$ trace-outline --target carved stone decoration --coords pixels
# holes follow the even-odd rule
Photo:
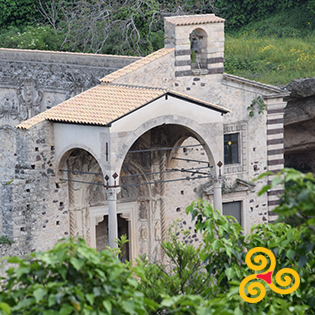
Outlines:
[[[144,241],[148,239],[147,238],[148,235],[146,226],[143,224],[140,226],[139,233],[140,231],[140,240]]]
[[[17,90],[17,94],[20,104],[20,115],[21,119],[25,120],[33,116],[34,116],[40,112],[39,106],[43,97],[43,92],[39,90],[37,86],[37,82],[31,78],[27,78],[22,81],[22,82]]]
[[[139,209],[139,219],[142,220],[147,220],[148,216],[148,212],[147,205],[145,201],[141,201],[141,203]]]
[[[102,215],[98,215],[100,216],[96,216],[95,220],[95,224],[96,226],[104,220],[104,216]]]
[[[0,118],[4,118],[3,117],[7,118],[11,118],[14,120],[18,118],[19,114],[18,105],[14,96],[6,94],[1,100],[0,107]]]
[[[57,93],[53,93],[49,92],[51,93],[44,93],[44,95],[42,104],[43,108],[41,108],[41,111],[44,111],[53,107],[57,105],[65,100],[65,94]]]
[[[131,221],[131,214],[129,213],[121,213],[120,216],[123,220],[124,219],[129,222]]]
[[[154,228],[154,232],[155,240],[157,241],[161,240],[160,224],[160,221],[156,221],[155,224]]]

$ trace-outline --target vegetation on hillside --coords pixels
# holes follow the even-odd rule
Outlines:
[[[110,1],[96,0],[39,0],[35,2],[28,0],[17,1],[5,0],[0,5],[0,47],[111,54],[132,55],[145,55],[162,47],[164,43],[163,18],[170,15],[214,13],[226,19],[225,71],[229,73],[270,84],[285,85],[295,78],[314,76],[315,16],[315,0],[237,0],[233,1],[227,0],[181,0],[177,1],[153,0],[114,0]]]
[[[285,193],[281,200],[281,204],[275,210],[285,222],[265,225],[261,224],[252,227],[251,233],[247,236],[234,218],[221,215],[204,201],[193,202],[185,211],[192,216],[196,228],[202,235],[203,244],[197,248],[178,239],[178,230],[171,230],[169,240],[163,243],[164,252],[170,263],[167,267],[159,262],[151,262],[144,257],[140,257],[135,264],[119,262],[115,252],[108,250],[97,252],[87,246],[83,240],[75,241],[71,239],[60,242],[50,251],[43,253],[34,253],[27,259],[12,257],[7,261],[18,266],[7,271],[7,277],[0,279],[0,314],[24,315],[113,314],[164,314],[187,315],[191,314],[260,315],[315,314],[315,217],[315,178],[310,174],[303,174],[292,169],[285,169],[282,175],[273,179],[271,185],[264,187],[261,193],[281,183],[285,183]],[[297,290],[289,294],[277,294],[263,281],[255,278],[252,283],[255,291],[244,292],[249,299],[261,296],[261,301],[254,303],[245,302],[239,294],[239,287],[244,278],[256,273],[264,273],[271,265],[273,254],[277,263],[271,280],[277,287],[290,288],[296,280],[291,273],[277,279],[276,275],[284,268],[294,269],[299,275],[301,281]],[[256,272],[248,267],[247,251],[257,247],[263,247],[270,250],[267,259],[259,255],[251,256],[250,261],[256,265]],[[184,238],[190,232],[184,232]]]
[[[306,5],[302,7],[278,13],[258,22],[251,23],[237,31],[231,31],[226,35],[225,64],[225,68],[226,72],[262,82],[271,84],[282,85],[287,84],[294,78],[310,77],[314,76],[315,70],[315,23],[314,14],[307,10]]]

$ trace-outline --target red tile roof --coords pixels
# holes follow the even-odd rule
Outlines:
[[[24,129],[28,129],[37,124],[45,120],[57,122],[62,122],[105,126],[133,111],[166,94],[185,99],[186,100],[209,108],[218,111],[225,113],[230,111],[220,106],[216,105],[176,92],[164,89],[110,84],[100,84],[50,109],[19,124],[16,128]]]
[[[177,26],[184,25],[193,25],[211,23],[221,23],[225,21],[225,19],[218,17],[213,14],[205,14],[203,15],[187,15],[171,17],[167,17],[164,19],[168,22]]]
[[[173,49],[175,48],[163,48],[153,53],[122,68],[106,76],[100,80],[101,82],[110,83],[119,78],[146,65],[147,64],[168,54],[175,50]]]

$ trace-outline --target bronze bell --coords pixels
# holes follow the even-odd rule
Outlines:
[[[192,41],[191,46],[191,50],[197,53],[200,53],[200,49],[198,44],[198,40],[197,38],[193,38]]]

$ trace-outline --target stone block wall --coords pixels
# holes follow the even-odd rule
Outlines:
[[[53,140],[48,138],[52,136],[52,129],[49,129],[51,136],[37,126],[28,132],[17,132],[14,127],[22,121],[50,108],[71,97],[99,83],[99,79],[110,73],[139,59],[138,57],[116,56],[42,51],[7,49],[1,48],[0,53],[0,176],[1,181],[0,216],[0,235],[4,234],[14,238],[20,234],[25,238],[21,242],[30,249],[34,248],[31,240],[34,235],[41,235],[41,230],[53,224],[55,231],[64,230],[56,235],[68,233],[60,216],[66,215],[61,213],[56,214],[50,213],[51,206],[56,211],[61,211],[63,201],[59,199],[58,194],[59,188],[55,188],[51,195],[49,190],[55,183],[50,186],[50,180],[54,175],[54,159]],[[11,217],[16,220],[15,225],[9,224]],[[34,211],[42,213],[40,221]],[[31,226],[25,226],[24,222],[32,222]],[[49,242],[50,232],[46,241],[51,244],[55,241]],[[56,237],[52,231],[54,241]],[[41,244],[38,248],[44,248]],[[50,196],[52,200],[48,200]]]

